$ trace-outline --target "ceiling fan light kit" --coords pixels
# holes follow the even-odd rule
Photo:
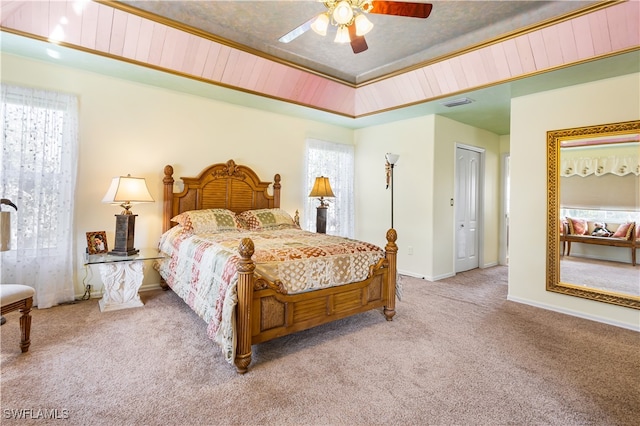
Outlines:
[[[340,26],[337,31],[336,36],[334,40],[337,43],[349,43],[351,40],[349,33],[349,31],[346,26]]]
[[[329,25],[337,27],[337,31],[334,41],[338,43],[351,43],[353,53],[359,53],[368,49],[364,36],[372,30],[374,24],[364,15],[370,13],[419,18],[427,18],[431,12],[432,5],[427,3],[399,2],[393,1],[359,0],[327,0],[322,2],[328,10],[308,21],[281,37],[279,41],[287,43],[304,33],[310,28],[316,33],[322,36],[326,36]]]
[[[325,1],[324,3],[328,11],[317,16],[311,25],[312,30],[322,36],[326,35],[329,24],[339,27],[334,41],[337,43],[347,43],[351,41],[348,28],[352,25],[356,25],[356,36],[364,36],[373,28],[373,24],[368,20],[364,14],[369,12],[373,7],[372,0],[343,0],[339,1]]]

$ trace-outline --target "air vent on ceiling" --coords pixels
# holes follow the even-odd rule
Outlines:
[[[447,107],[453,107],[472,103],[475,100],[465,97],[461,98],[460,98],[444,102],[441,104]]]

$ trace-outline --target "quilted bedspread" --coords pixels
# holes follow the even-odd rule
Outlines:
[[[159,248],[169,257],[156,263],[156,268],[166,282],[208,325],[206,334],[220,345],[227,361],[233,363],[235,355],[235,307],[237,303],[237,266],[240,259],[237,250],[242,238],[249,237],[254,241],[255,252],[252,258],[256,265],[256,273],[272,281],[278,279],[283,283],[289,294],[304,292],[363,280],[367,278],[370,266],[385,256],[381,248],[365,242],[290,228],[286,229],[198,234],[185,233],[177,226],[162,235]]]

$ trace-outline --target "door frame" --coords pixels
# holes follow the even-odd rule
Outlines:
[[[508,265],[509,233],[509,218],[510,182],[510,153],[503,153],[501,161],[501,207],[500,228],[499,251],[499,265]]]
[[[478,153],[480,157],[478,182],[479,186],[478,195],[478,225],[477,229],[478,239],[478,266],[480,269],[484,268],[484,227],[485,183],[485,161],[486,149],[484,148],[456,142],[454,149],[454,195],[457,191],[458,180],[457,177],[457,151],[459,148],[469,150]],[[454,216],[452,227],[453,248],[452,252],[453,274],[457,275],[456,266],[456,217]],[[458,199],[453,201],[457,203]]]

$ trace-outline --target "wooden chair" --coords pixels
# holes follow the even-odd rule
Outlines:
[[[36,291],[31,287],[25,285],[13,284],[2,284],[0,287],[0,315],[3,316],[8,313],[19,309],[22,314],[20,318],[21,339],[20,348],[23,353],[28,351],[30,344],[30,339],[31,317],[30,313],[33,303],[33,297]]]

